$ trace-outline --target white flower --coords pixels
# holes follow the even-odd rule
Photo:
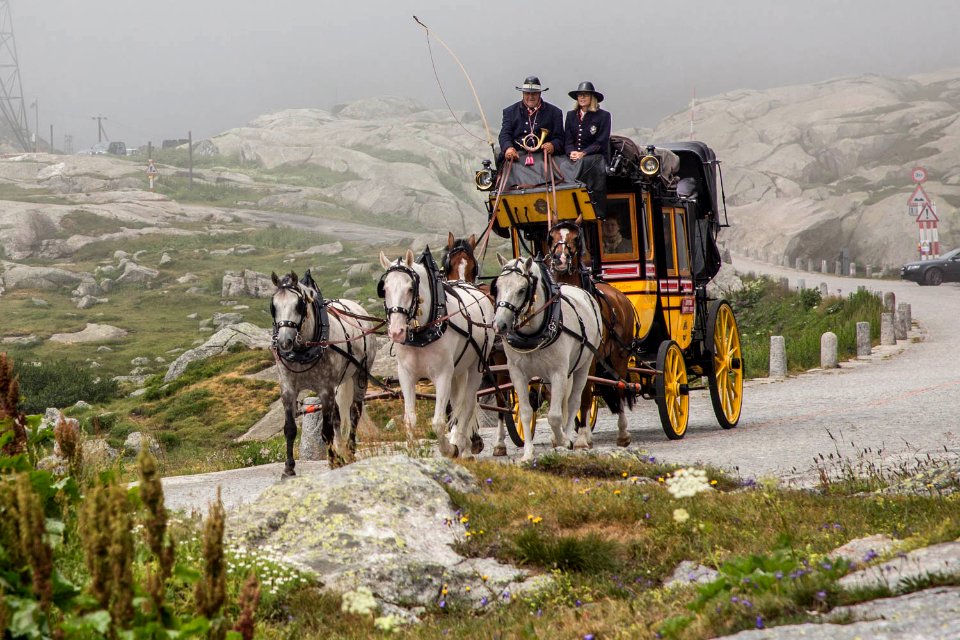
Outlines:
[[[379,617],[374,620],[374,626],[379,630],[389,633],[393,632],[398,627],[404,624],[404,620],[398,616],[392,614],[385,616]]]
[[[366,587],[359,587],[357,590],[343,593],[341,611],[361,615],[366,615],[374,613],[380,606],[374,597],[370,589]]]
[[[681,524],[687,521],[690,517],[689,513],[684,508],[678,508],[673,511],[673,518],[676,522]]]
[[[686,497],[691,497],[699,493],[712,489],[706,476],[706,472],[702,469],[690,468],[682,468],[673,472],[670,478],[666,479],[667,490],[674,498],[678,499]]]

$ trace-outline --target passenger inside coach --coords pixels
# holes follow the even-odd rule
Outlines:
[[[625,229],[621,228],[620,222],[616,216],[611,216],[602,221],[601,226],[604,254],[633,253],[633,244],[630,235],[630,228],[628,224]]]

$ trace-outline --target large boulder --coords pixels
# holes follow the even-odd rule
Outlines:
[[[269,275],[245,269],[241,272],[227,271],[223,277],[221,294],[222,298],[248,297],[263,298],[268,298],[272,296],[275,288]]]
[[[268,547],[298,565],[316,573],[327,588],[344,591],[367,587],[384,606],[413,613],[427,606],[437,606],[442,589],[447,588],[447,600],[478,608],[484,600],[508,600],[516,593],[544,583],[523,570],[488,559],[460,557],[453,544],[465,534],[465,528],[444,486],[463,492],[476,490],[477,483],[468,470],[445,459],[415,459],[399,455],[365,459],[315,477],[301,477],[267,488],[255,502],[242,507],[228,519],[229,536],[239,544],[252,547]]]
[[[12,263],[4,263],[4,282],[7,289],[53,289],[67,287],[76,287],[84,283],[95,284],[93,277],[89,274],[83,273],[77,273],[60,268],[31,266]]]
[[[96,342],[112,342],[120,340],[128,335],[128,331],[109,325],[101,324],[87,323],[84,329],[78,332],[70,333],[59,333],[51,335],[49,341],[65,344],[72,344]]]
[[[243,345],[252,349],[269,349],[272,341],[272,333],[249,322],[244,322],[226,327],[219,330],[200,346],[182,353],[168,368],[163,381],[169,382],[179,377],[191,362],[215,356],[225,352],[235,345]]]
[[[133,262],[126,262],[124,266],[124,271],[115,281],[119,284],[138,284],[147,283],[153,280],[159,275],[159,271],[139,265]]]

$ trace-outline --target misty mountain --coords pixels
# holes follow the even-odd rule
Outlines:
[[[723,235],[730,248],[766,253],[772,258],[834,260],[844,248],[858,263],[894,267],[916,255],[916,221],[906,214],[906,202],[912,190],[911,168],[923,164],[930,176],[924,188],[937,205],[944,248],[960,242],[960,152],[960,73],[960,69],[900,79],[869,75],[760,91],[740,90],[700,100],[695,108],[695,137],[708,143],[721,159],[731,226]],[[490,153],[479,116],[458,112],[462,127],[446,111],[428,110],[405,98],[376,98],[345,105],[330,112],[314,109],[286,110],[258,118],[245,127],[229,130],[209,141],[217,153],[280,171],[306,166],[320,167],[329,183],[312,196],[374,217],[385,226],[423,225],[458,232],[482,229],[485,218],[482,196],[472,189],[472,174]],[[690,111],[682,111],[667,118],[652,130],[621,127],[619,133],[646,144],[689,139]],[[614,114],[615,125],[627,125]]]

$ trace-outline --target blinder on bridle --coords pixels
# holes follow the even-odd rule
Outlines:
[[[479,267],[472,248],[467,241],[461,238],[456,240],[453,246],[445,252],[443,260],[443,273],[449,275],[451,270],[453,257],[458,254],[462,253],[468,256],[472,261],[471,273],[467,276],[470,281],[476,281],[479,274]]]
[[[568,221],[560,221],[548,230],[548,238],[553,232],[565,229],[576,232],[576,246],[572,247],[565,241],[560,241],[550,247],[550,259],[554,256],[557,247],[563,247],[563,249],[570,253],[571,257],[582,258],[584,251],[584,241],[582,229],[575,223]]]
[[[529,307],[533,302],[539,281],[539,277],[530,272],[525,272],[516,266],[503,269],[498,277],[502,276],[507,273],[516,273],[523,277],[526,282],[526,289],[523,300],[517,306],[507,301],[496,301],[496,303],[496,307],[502,307],[511,311],[517,316],[521,315],[525,309]],[[491,293],[496,300],[497,284],[497,279],[494,279],[491,284]]]
[[[271,298],[270,310],[274,328],[273,334],[275,339],[280,328],[292,328],[296,330],[298,339],[303,325],[307,316],[307,301],[306,294],[290,279],[285,277],[278,285],[278,290],[285,290],[291,292],[297,297],[297,301],[295,311],[300,317],[298,323],[291,320],[282,320],[278,321],[276,318],[276,306]]]
[[[396,264],[392,265],[379,279],[377,287],[377,294],[379,298],[385,299],[385,279],[391,272],[401,272],[409,275],[412,281],[412,299],[411,306],[406,308],[398,306],[387,307],[384,301],[384,307],[386,318],[395,313],[400,313],[407,317],[408,321],[416,316],[417,308],[420,298],[420,278],[417,272],[413,269],[403,264],[402,258],[398,258]]]

